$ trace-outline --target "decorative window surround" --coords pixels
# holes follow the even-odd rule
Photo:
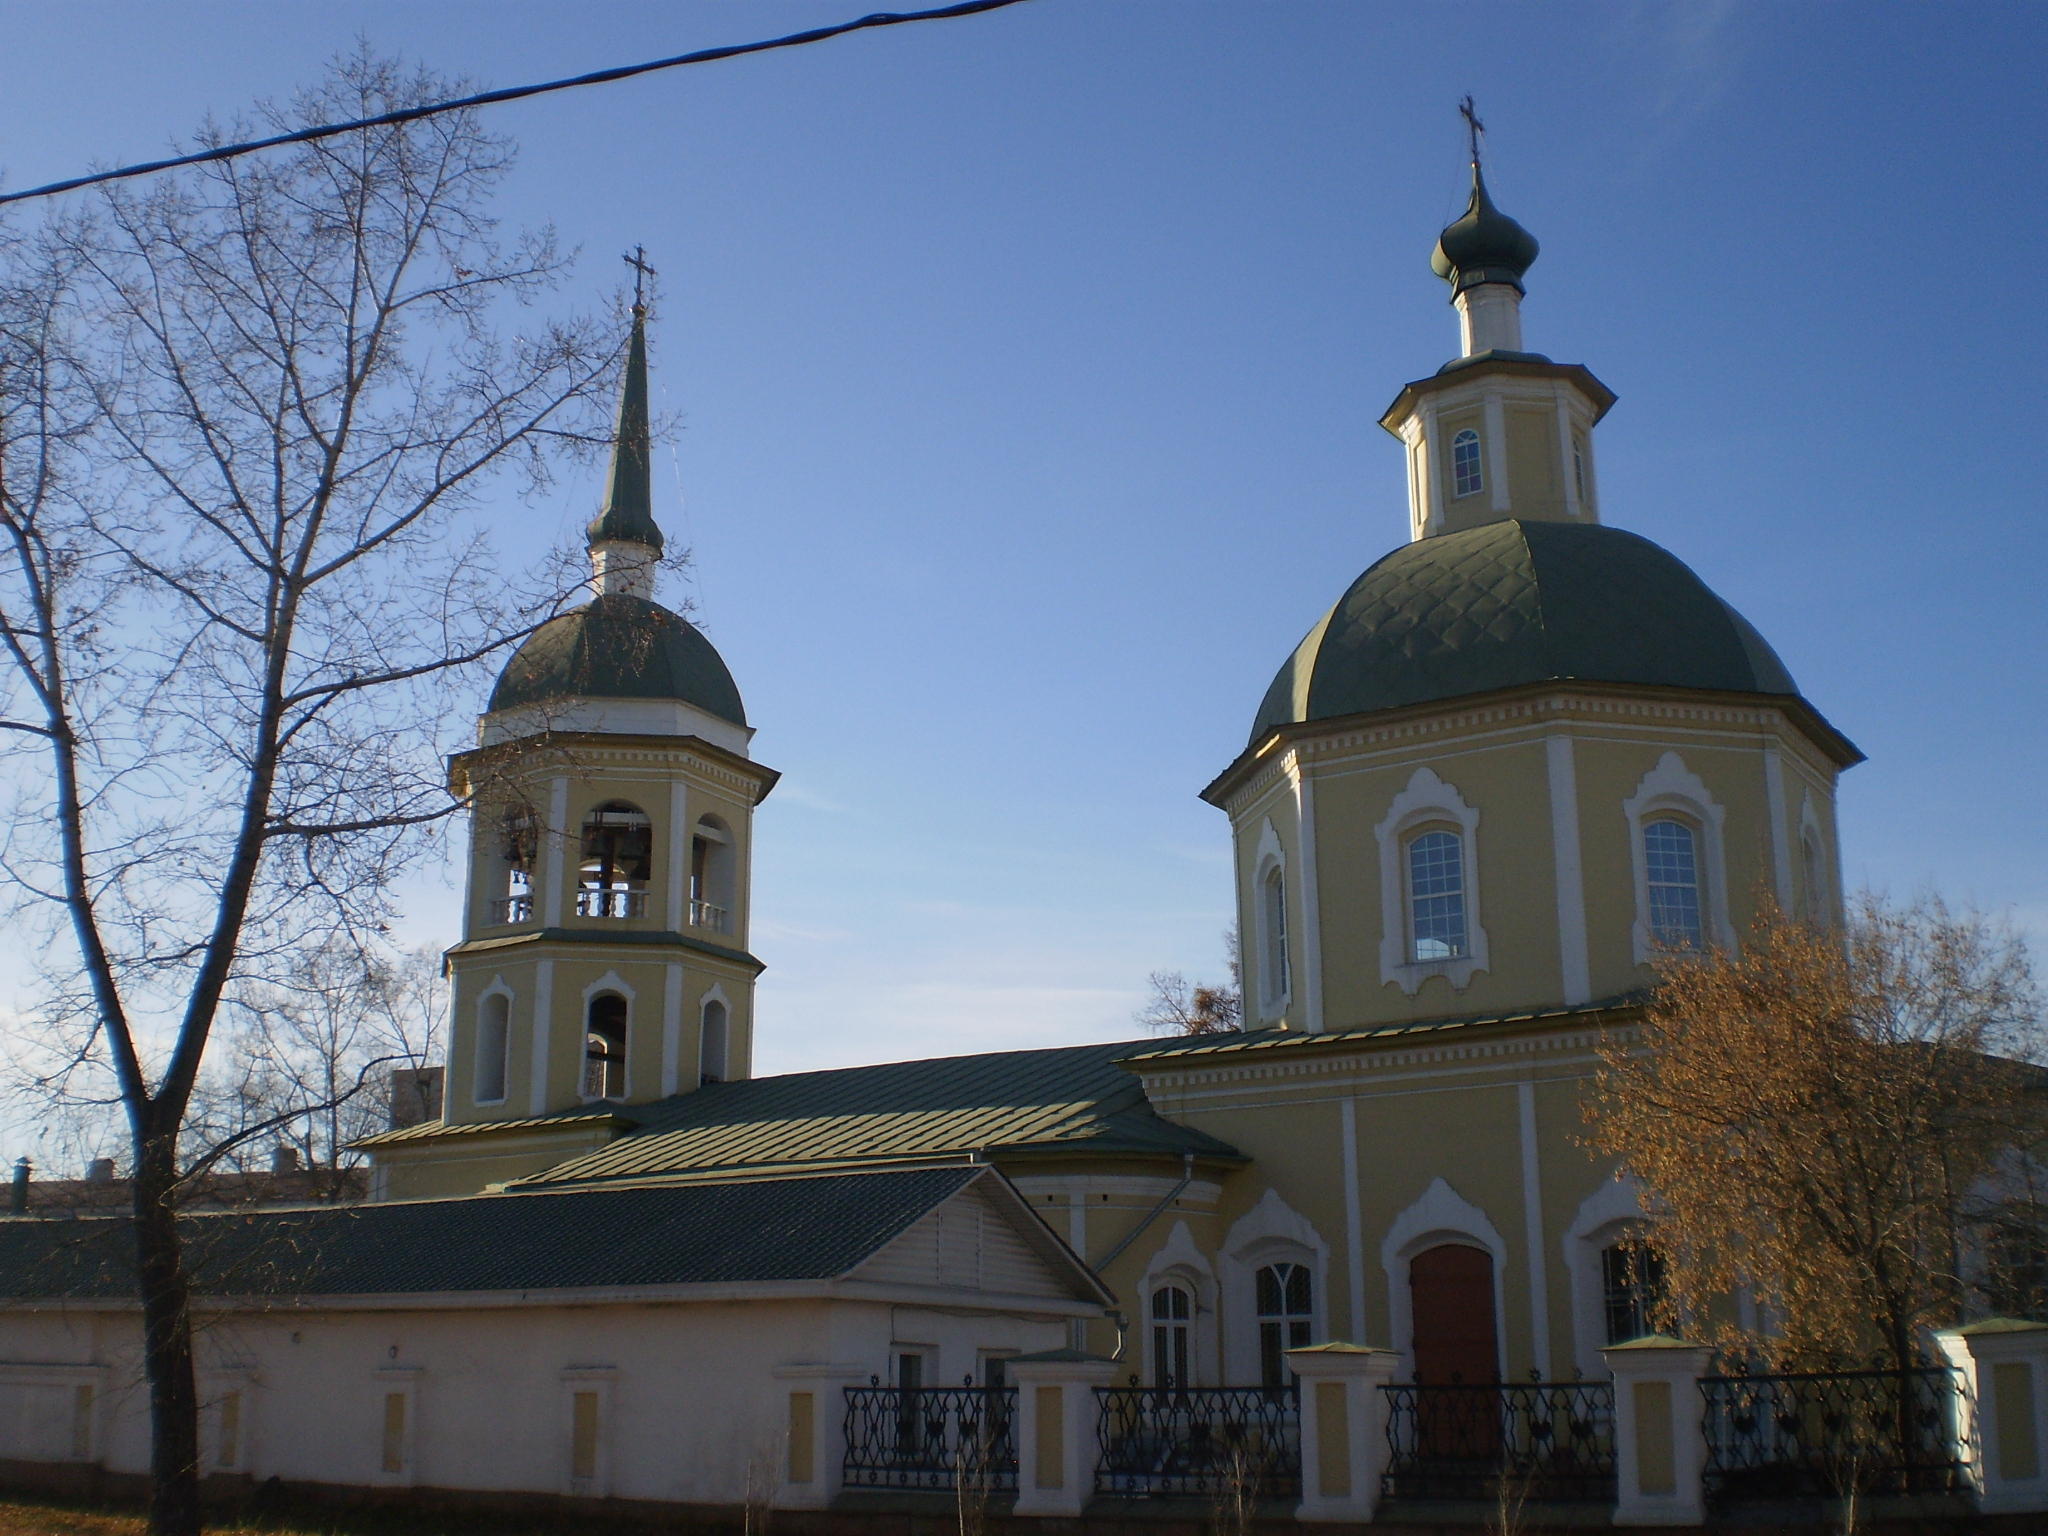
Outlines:
[[[1375,830],[1380,852],[1383,936],[1380,948],[1381,981],[1398,985],[1411,997],[1430,976],[1443,975],[1461,992],[1476,971],[1488,970],[1488,941],[1481,917],[1479,867],[1476,833],[1480,812],[1465,803],[1457,791],[1427,767],[1418,767]],[[1409,960],[1409,916],[1405,844],[1407,832],[1433,822],[1451,823],[1461,830],[1464,869],[1467,954],[1451,959],[1419,962]]]
[[[614,970],[608,970],[604,976],[584,988],[581,995],[577,1034],[578,1050],[576,1064],[578,1097],[584,1103],[622,1102],[630,1098],[633,1090],[632,1060],[637,994]],[[583,1091],[590,1004],[596,996],[611,992],[626,1002],[626,1025],[623,1057],[626,1066],[624,1087],[616,1100],[590,1095]]]
[[[473,1054],[471,1102],[478,1106],[504,1103],[509,1094],[511,1055],[511,1012],[516,996],[500,974],[494,974],[491,981],[478,996],[476,1008],[476,1040]],[[487,1031],[494,1027],[502,1027],[503,1039],[498,1049],[498,1094],[486,1097],[479,1091],[486,1085]],[[504,998],[505,1016],[502,1026],[493,1026],[488,1022],[489,1004],[493,998]]]
[[[1391,1341],[1405,1376],[1412,1380],[1414,1370],[1412,1298],[1408,1265],[1414,1255],[1443,1243],[1461,1243],[1488,1251],[1493,1258],[1496,1348],[1504,1370],[1508,1359],[1504,1299],[1507,1250],[1503,1237],[1482,1209],[1465,1200],[1441,1176],[1434,1179],[1421,1196],[1393,1220],[1381,1245],[1381,1258],[1388,1284]]]
[[[1141,1314],[1138,1325],[1148,1330],[1151,1326],[1150,1299],[1155,1289],[1169,1283],[1178,1284],[1192,1293],[1195,1303],[1190,1342],[1191,1386],[1220,1384],[1219,1287],[1215,1269],[1195,1244],[1185,1220],[1178,1220],[1165,1241],[1147,1263],[1139,1292]],[[1149,1350],[1149,1337],[1143,1341]]]
[[[1803,912],[1811,922],[1824,923],[1832,919],[1836,910],[1835,892],[1839,887],[1839,877],[1833,873],[1828,855],[1828,844],[1810,792],[1803,793],[1800,817],[1801,880],[1806,884]],[[1810,858],[1807,854],[1809,844],[1814,852]]]
[[[1628,826],[1635,895],[1636,917],[1631,931],[1634,963],[1649,964],[1657,950],[1652,938],[1644,828],[1657,812],[1672,811],[1696,825],[1703,845],[1699,876],[1707,888],[1702,894],[1702,915],[1707,939],[1732,953],[1738,948],[1728,908],[1723,835],[1726,808],[1714,801],[1704,782],[1687,768],[1676,752],[1666,751],[1639,783],[1636,792],[1622,805]]]
[[[715,982],[698,1001],[698,1078],[692,1087],[700,1085],[706,1066],[706,1015],[711,1004],[716,1003],[724,1010],[724,1038],[721,1065],[721,1081],[736,1080],[732,1071],[733,1053],[734,1018],[732,1005],[719,983]]]
[[[417,1481],[418,1412],[418,1385],[423,1372],[421,1367],[387,1366],[374,1370],[376,1443],[373,1452],[374,1483],[386,1486],[411,1487]],[[400,1401],[398,1425],[391,1424],[393,1397]]]
[[[1283,1018],[1290,1002],[1292,970],[1286,948],[1285,893],[1286,860],[1275,825],[1269,816],[1263,823],[1255,857],[1252,893],[1257,964],[1257,1001],[1260,1020],[1269,1022]],[[1267,901],[1268,881],[1277,878],[1281,895],[1280,932],[1275,935]]]
[[[1260,1267],[1277,1262],[1301,1263],[1311,1272],[1313,1330],[1317,1340],[1328,1340],[1329,1246],[1306,1216],[1293,1209],[1269,1186],[1254,1207],[1232,1225],[1218,1253],[1225,1381],[1254,1382],[1260,1378],[1260,1340],[1256,1301],[1255,1274]]]
[[[1630,1175],[1607,1178],[1581,1205],[1561,1241],[1562,1256],[1569,1279],[1575,1365],[1586,1379],[1603,1379],[1609,1372],[1601,1350],[1607,1345],[1601,1251],[1623,1236],[1652,1223],[1645,1211],[1643,1186]]]
[[[560,1372],[563,1442],[561,1491],[574,1498],[609,1498],[612,1472],[610,1449],[615,1387],[620,1372],[613,1366],[572,1366]],[[588,1465],[578,1468],[578,1397],[585,1395],[595,1398],[595,1421]]]

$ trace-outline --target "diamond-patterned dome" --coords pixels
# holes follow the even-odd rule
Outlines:
[[[1596,525],[1510,520],[1403,545],[1366,571],[1281,668],[1258,711],[1252,742],[1279,725],[1447,700],[1530,683],[1568,679],[1780,695],[1797,694],[1796,684],[1764,638],[1677,558],[1638,534]]]
[[[572,698],[681,700],[740,726],[746,723],[742,700],[727,667],[709,640],[690,622],[651,601],[623,594],[609,594],[544,624],[525,640],[502,671],[487,707],[491,712]]]

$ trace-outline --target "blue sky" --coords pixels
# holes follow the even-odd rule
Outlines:
[[[754,945],[761,957],[759,1070],[1124,1036],[1152,968],[1215,974],[1230,902],[1226,821],[1194,795],[1235,754],[1274,668],[1359,571],[1406,536],[1401,450],[1374,423],[1398,388],[1456,352],[1456,323],[1426,256],[1465,192],[1457,98],[1478,96],[1497,200],[1544,242],[1523,315],[1531,348],[1591,366],[1621,397],[1600,433],[1604,516],[1670,547],[1768,634],[1813,702],[1871,755],[1844,783],[1847,875],[1904,894],[1928,884],[2048,933],[2043,725],[2048,196],[2048,9],[2037,5],[1032,3],[987,17],[883,32],[494,109],[524,153],[500,206],[509,223],[551,222],[585,253],[579,281],[594,300],[635,243],[663,270],[656,391],[684,426],[657,478],[657,515],[698,553],[701,616],[745,692],[760,758],[787,775],[758,817]],[[504,86],[852,17],[863,4],[0,4],[0,165],[11,188],[158,153],[200,118],[306,82],[357,35],[445,71]],[[593,508],[596,477],[502,511],[503,549],[539,553]],[[409,936],[438,945],[456,937],[446,875],[425,873],[408,890]]]

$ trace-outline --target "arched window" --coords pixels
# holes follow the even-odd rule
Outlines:
[[[1312,1341],[1312,1284],[1309,1270],[1302,1264],[1283,1262],[1261,1267],[1255,1275],[1256,1307],[1259,1321],[1262,1385],[1274,1389],[1286,1384],[1288,1373],[1284,1353],[1286,1349],[1307,1347]]]
[[[1828,914],[1827,892],[1824,880],[1822,854],[1818,838],[1810,830],[1802,837],[1801,846],[1804,883],[1803,915],[1809,924],[1820,926],[1826,922]]]
[[[1282,867],[1276,864],[1266,870],[1260,882],[1258,897],[1262,997],[1267,1006],[1277,1006],[1288,997],[1290,984],[1286,905]]]
[[[736,857],[731,833],[716,817],[707,816],[700,819],[694,831],[692,846],[690,920],[693,925],[724,933],[733,932],[732,915],[734,900]]]
[[[1454,959],[1467,954],[1466,906],[1462,840],[1456,833],[1432,829],[1413,838],[1408,845],[1408,871],[1412,942],[1411,959],[1418,962]]]
[[[625,918],[644,916],[651,868],[652,828],[649,818],[636,807],[624,801],[610,801],[592,810],[583,822],[580,873],[576,912],[580,917]]]
[[[1483,488],[1480,439],[1476,431],[1467,428],[1454,435],[1452,448],[1455,496],[1461,497],[1478,492]]]
[[[1627,1240],[1605,1247],[1601,1253],[1602,1279],[1607,1344],[1623,1344],[1656,1331],[1656,1313],[1663,1294],[1663,1262],[1654,1249],[1641,1240]]]
[[[1703,936],[1697,833],[1685,822],[1661,818],[1645,825],[1643,833],[1651,936],[1657,944],[1670,949],[1696,949],[1702,946]]]
[[[1190,1335],[1193,1313],[1193,1301],[1189,1291],[1179,1285],[1167,1284],[1153,1290],[1150,1306],[1152,1334],[1152,1370],[1154,1386],[1185,1388],[1192,1385],[1190,1373]]]
[[[1586,472],[1586,443],[1583,437],[1575,437],[1573,441],[1573,468],[1576,497],[1582,514],[1590,510],[1591,503]]]
[[[501,825],[501,853],[505,872],[503,894],[491,897],[489,919],[494,924],[510,924],[530,921],[533,915],[533,879],[538,853],[538,820],[531,805],[520,803],[506,808]]]
[[[501,991],[484,996],[479,1009],[479,1027],[476,1055],[476,1075],[473,1099],[476,1104],[500,1103],[507,1096],[506,1077],[509,1037],[509,998]]]
[[[616,993],[601,993],[591,999],[588,1009],[583,1096],[588,1099],[619,1099],[626,1095],[627,1002]]]
[[[729,1017],[726,1003],[716,998],[704,1002],[701,1019],[700,1052],[700,1085],[719,1083],[727,1080]]]

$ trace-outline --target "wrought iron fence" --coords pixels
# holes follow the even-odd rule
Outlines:
[[[1111,1495],[1212,1495],[1233,1491],[1247,1499],[1295,1497],[1300,1492],[1299,1398],[1296,1384],[1278,1388],[1098,1388],[1096,1492]]]
[[[1699,1381],[1706,1405],[1706,1491],[1715,1502],[1861,1494],[1942,1493],[1968,1487],[1966,1424],[1958,1425],[1959,1383],[1952,1368],[1932,1365],[1907,1371],[1877,1370],[1707,1376]]]
[[[990,1492],[1016,1489],[1015,1387],[900,1388],[873,1386],[846,1388],[844,1484],[849,1487],[953,1491],[964,1478]]]
[[[1517,1500],[1611,1502],[1615,1496],[1614,1391],[1609,1382],[1453,1384],[1387,1385],[1390,1459],[1381,1483],[1386,1496],[1413,1499],[1493,1499],[1505,1488]]]

